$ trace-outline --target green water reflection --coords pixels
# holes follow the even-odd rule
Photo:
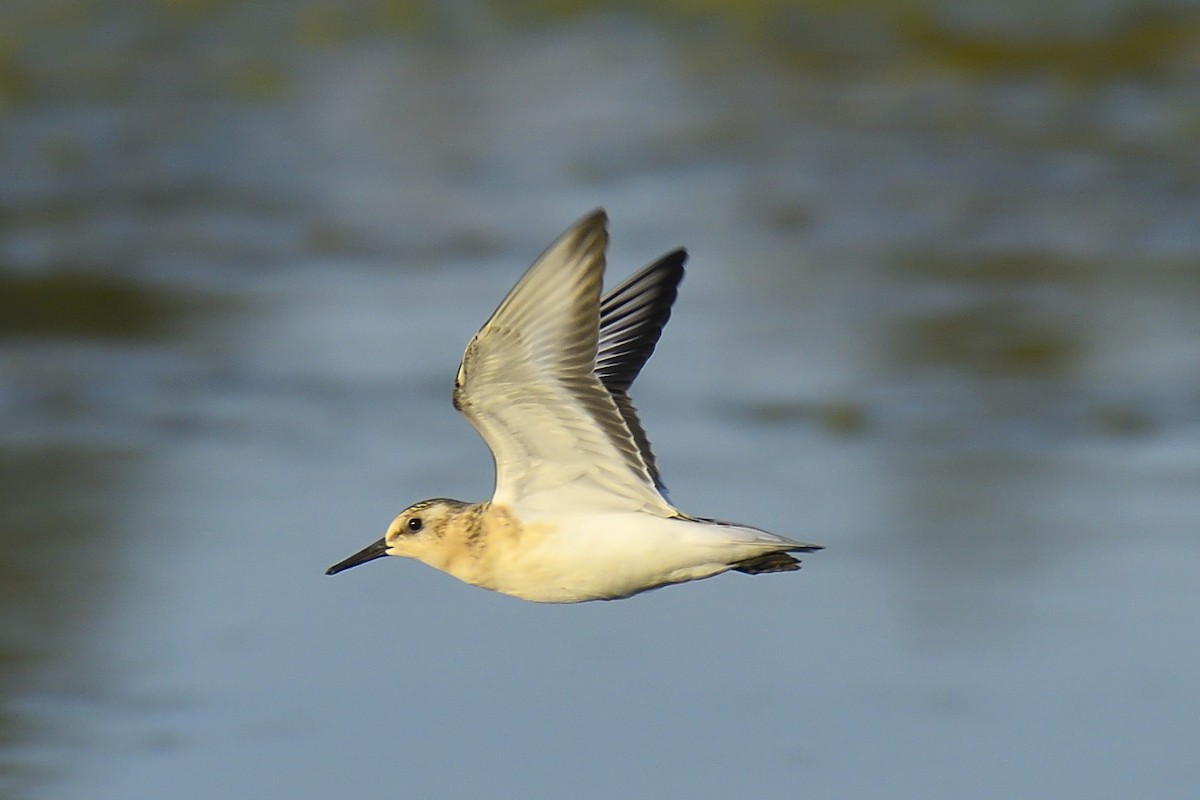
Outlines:
[[[0,273],[0,337],[68,337],[94,340],[155,338],[165,334],[181,309],[181,304],[168,296],[129,279],[92,273],[57,270],[49,275],[14,275]]]

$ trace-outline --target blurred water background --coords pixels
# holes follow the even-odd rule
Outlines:
[[[1200,4],[1165,0],[619,3],[479,3],[4,0],[0,13],[0,792],[10,798],[441,797],[1186,798],[1200,791]],[[487,497],[493,476],[485,447],[448,401],[461,348],[533,257],[576,217],[601,204],[611,212],[613,280],[681,243],[693,254],[676,313],[634,394],[678,505],[828,545],[796,575],[722,577],[616,603],[543,607],[476,590],[415,563],[389,560],[329,579],[323,568],[378,537],[398,510],[423,496]]]

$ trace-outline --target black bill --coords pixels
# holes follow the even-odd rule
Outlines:
[[[325,574],[332,575],[387,555],[387,545],[385,539],[381,539],[327,569]]]

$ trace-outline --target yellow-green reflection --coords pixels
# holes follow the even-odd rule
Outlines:
[[[93,339],[128,339],[154,337],[165,333],[169,323],[178,311],[178,303],[166,295],[126,279],[89,273],[69,272],[30,276],[0,273],[0,337],[73,337]]]

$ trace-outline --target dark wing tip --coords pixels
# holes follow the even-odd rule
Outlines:
[[[680,248],[666,254],[632,275],[604,296],[600,306],[600,337],[595,372],[607,389],[614,394],[627,391],[653,352],[670,317],[673,304],[677,298],[679,285],[684,275],[683,265],[687,257],[686,251]]]

